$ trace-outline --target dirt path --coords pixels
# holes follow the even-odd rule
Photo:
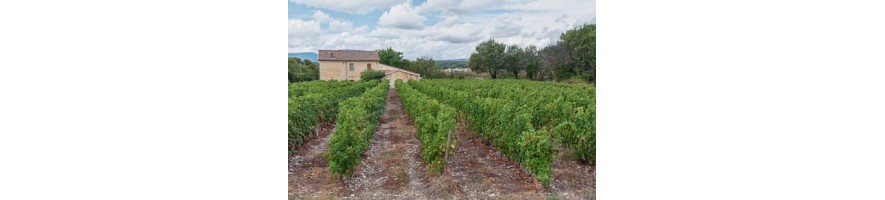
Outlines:
[[[289,194],[290,198],[302,199],[303,198],[322,198],[325,196],[331,196],[336,194],[349,193],[349,190],[339,181],[332,179],[327,168],[328,162],[323,155],[328,148],[328,143],[334,130],[334,122],[321,124],[319,136],[315,136],[309,139],[307,143],[303,144],[299,149],[297,154],[289,159]]]
[[[553,168],[553,178],[551,182],[550,192],[561,198],[568,199],[596,199],[595,196],[596,181],[595,176],[595,167],[587,164],[581,164],[573,158],[565,158],[568,156],[560,156],[561,158],[554,159]],[[565,154],[564,150],[557,153],[561,155]]]
[[[381,117],[379,129],[375,133],[371,141],[371,146],[364,159],[356,170],[353,178],[347,182],[357,195],[363,198],[376,199],[380,198],[387,199],[411,199],[426,198],[424,191],[427,187],[427,179],[423,161],[420,156],[420,143],[416,138],[416,131],[415,127],[406,123],[408,119],[398,95],[395,90],[391,89],[388,95],[384,113]]]

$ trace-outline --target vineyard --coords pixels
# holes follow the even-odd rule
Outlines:
[[[595,86],[583,84],[566,84],[519,80],[429,80],[396,81],[395,88],[389,88],[385,81],[311,81],[289,85],[289,114],[290,198],[309,198],[326,196],[331,198],[360,197],[423,199],[430,198],[543,198],[552,196],[569,199],[595,198]]]

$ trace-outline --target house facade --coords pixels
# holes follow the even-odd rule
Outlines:
[[[393,81],[399,79],[401,80],[420,79],[420,74],[394,67],[386,65],[380,63],[380,58],[377,51],[347,50],[319,50],[318,55],[320,76],[320,80],[360,80],[360,76],[362,72],[369,69],[382,71],[386,74],[385,78]]]

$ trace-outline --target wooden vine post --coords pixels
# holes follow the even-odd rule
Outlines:
[[[447,159],[449,154],[448,151],[450,145],[451,139],[451,130],[448,131],[446,146],[445,147],[444,165],[443,170],[444,172],[445,170],[445,169],[447,165]]]

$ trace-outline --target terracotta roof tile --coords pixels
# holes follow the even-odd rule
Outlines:
[[[375,51],[351,50],[318,50],[318,60],[339,61],[380,61],[379,53]]]

